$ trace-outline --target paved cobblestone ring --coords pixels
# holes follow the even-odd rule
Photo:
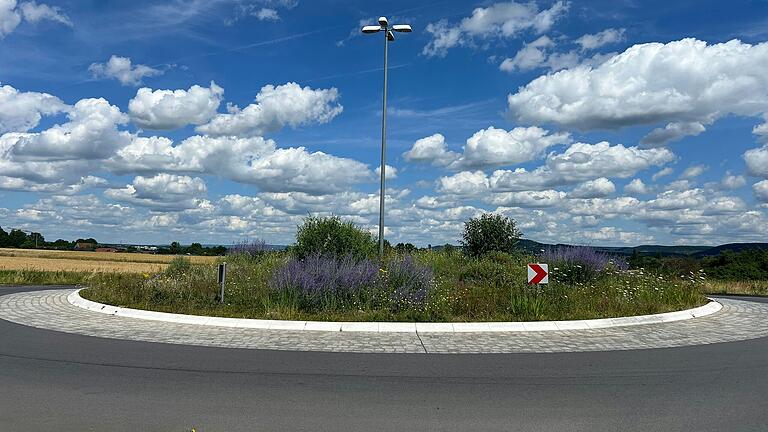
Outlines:
[[[164,343],[233,348],[309,351],[415,353],[513,353],[599,351],[659,348],[698,345],[752,339],[768,336],[768,304],[729,299],[718,299],[723,309],[709,315],[681,321],[603,328],[517,332],[512,331],[444,332],[407,332],[399,333],[327,331],[308,332],[295,330],[241,328],[162,322],[111,315],[91,311],[72,305],[67,298],[74,290],[70,288],[53,290],[16,293],[0,297],[0,318],[19,324],[56,331],[108,338]]]

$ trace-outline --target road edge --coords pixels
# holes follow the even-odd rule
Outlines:
[[[83,298],[78,294],[82,288],[73,290],[67,297],[68,302],[74,306],[91,311],[115,316],[174,323],[240,328],[279,330],[294,330],[340,332],[416,333],[506,332],[558,331],[569,330],[584,330],[672,322],[692,319],[714,314],[722,309],[722,305],[711,297],[706,305],[686,310],[657,314],[626,317],[584,320],[517,322],[426,323],[402,322],[344,322],[268,320],[213,317],[150,311],[113,306],[95,302]]]

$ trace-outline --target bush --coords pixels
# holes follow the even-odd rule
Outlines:
[[[427,296],[434,279],[432,271],[429,267],[416,263],[411,256],[397,257],[386,263],[386,268],[380,269],[376,262],[369,259],[357,260],[350,256],[340,259],[327,255],[315,254],[303,259],[292,259],[275,271],[269,282],[269,286],[276,298],[276,303],[290,303],[303,312],[338,311],[363,308],[385,310],[393,314],[406,313],[417,314],[424,311],[427,301]]]
[[[746,250],[739,252],[724,251],[718,256],[705,258],[702,262],[703,268],[709,276],[716,279],[729,280],[768,280],[768,250],[761,250]]]
[[[165,275],[171,277],[178,277],[190,271],[192,267],[191,261],[187,258],[182,256],[178,256],[171,260],[168,266],[165,271]]]
[[[296,236],[296,243],[291,249],[292,254],[299,259],[303,259],[313,255],[321,255],[342,258],[351,257],[358,260],[374,256],[376,249],[376,243],[370,233],[358,227],[353,222],[343,222],[338,216],[324,217],[308,216],[298,228]]]
[[[539,256],[540,260],[553,266],[552,270],[553,278],[562,283],[583,283],[594,280],[599,276],[602,271],[609,267],[614,267],[620,270],[627,270],[628,266],[625,260],[616,256],[598,251],[591,247],[585,246],[558,246],[548,248]]]
[[[471,256],[478,257],[491,252],[496,252],[513,253],[515,246],[522,234],[516,228],[516,223],[513,219],[497,214],[484,214],[477,218],[472,218],[465,223],[464,229],[462,235],[463,239],[461,242],[464,247],[465,252]]]
[[[396,259],[389,262],[384,273],[385,284],[389,289],[390,310],[395,313],[406,311],[423,311],[427,300],[427,296],[434,278],[432,270],[428,267],[416,263],[410,255],[407,255],[401,259]]]
[[[283,266],[275,270],[269,282],[270,288],[281,297],[293,297],[298,307],[309,311],[322,309],[324,307],[334,309],[362,299],[365,289],[372,287],[376,282],[378,274],[378,267],[369,260],[356,260],[350,256],[340,259],[328,255],[324,256],[316,253],[302,259],[292,259]]]

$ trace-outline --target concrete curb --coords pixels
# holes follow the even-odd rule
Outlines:
[[[688,310],[658,314],[629,317],[583,320],[558,321],[516,322],[429,323],[395,322],[334,322],[244,319],[187,315],[122,308],[94,302],[81,297],[78,289],[70,293],[67,298],[70,304],[87,310],[116,316],[174,323],[240,328],[306,331],[397,333],[453,333],[476,332],[530,332],[597,329],[603,328],[662,323],[692,319],[716,313],[721,309],[722,305],[712,299],[708,304]]]

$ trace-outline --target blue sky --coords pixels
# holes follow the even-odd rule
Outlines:
[[[713,244],[736,241],[765,241],[768,229],[768,1],[635,2],[631,1],[438,2],[357,2],[292,0],[124,1],[0,1],[0,225],[42,231],[48,239],[93,236],[103,242],[161,243],[170,241],[220,243],[256,237],[279,244],[291,243],[296,226],[306,214],[337,214],[373,231],[377,230],[382,62],[382,36],[361,35],[360,25],[375,23],[379,15],[414,26],[413,34],[399,34],[390,48],[388,163],[396,174],[388,180],[387,239],[425,245],[457,242],[463,221],[482,212],[496,211],[515,218],[528,239],[598,245],[675,244]]]

